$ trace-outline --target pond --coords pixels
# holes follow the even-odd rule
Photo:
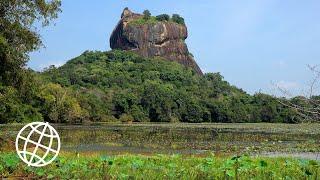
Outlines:
[[[182,154],[202,156],[209,153],[213,153],[218,156],[244,154],[271,156],[292,156],[315,159],[318,158],[320,139],[320,124],[269,124],[265,123],[253,124],[249,123],[235,124],[225,124],[221,123],[207,124],[186,124],[182,123],[172,124],[167,123],[163,124],[112,124],[94,123],[92,124],[73,125],[57,124],[53,124],[60,136],[62,144],[61,151],[80,153],[100,153],[113,155],[118,154],[130,153],[137,154]],[[0,133],[2,141],[2,147],[11,147],[17,133],[23,125],[16,125],[0,125]]]

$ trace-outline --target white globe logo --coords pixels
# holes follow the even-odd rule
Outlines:
[[[19,132],[16,138],[16,142],[15,143],[17,152],[21,160],[25,162],[29,166],[40,167],[45,166],[51,163],[58,156],[60,149],[60,138],[56,130],[47,122],[46,123],[42,122],[33,122],[24,126]]]

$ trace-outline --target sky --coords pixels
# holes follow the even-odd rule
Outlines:
[[[50,65],[62,66],[67,60],[78,56],[86,50],[98,50],[103,51],[110,50],[109,39],[111,33],[119,20],[123,9],[127,7],[135,12],[142,13],[146,8],[154,15],[166,13],[170,15],[176,13],[185,18],[189,36],[186,41],[190,52],[194,55],[197,62],[203,72],[220,72],[230,84],[235,85],[251,94],[262,92],[282,96],[277,87],[288,90],[292,95],[305,94],[314,74],[308,69],[308,65],[314,66],[320,64],[320,9],[320,0],[308,0],[304,1],[298,0],[243,0],[239,1],[231,0],[181,0],[177,1],[167,0],[110,0],[106,1],[100,0],[79,0],[75,1],[67,0],[62,0],[62,12],[52,25],[39,29],[45,47],[35,52],[30,53],[30,59],[28,67],[39,71]]]

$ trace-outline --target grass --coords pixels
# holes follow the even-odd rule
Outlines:
[[[144,16],[140,17],[130,21],[129,24],[129,25],[133,25],[137,26],[147,24],[151,24],[153,25],[157,23],[158,22],[160,22],[155,18],[157,17],[152,16],[148,19],[147,20],[142,17]]]
[[[103,156],[99,155],[88,155],[84,156],[77,154],[64,153],[56,160],[51,164],[43,168],[36,168],[28,167],[20,161],[15,153],[0,153],[0,178],[12,177],[29,178],[68,179],[162,179],[320,179],[320,161],[277,158],[253,158],[246,156],[227,157],[223,158],[212,155],[203,158],[191,156],[173,155],[155,155],[151,156],[135,155]]]

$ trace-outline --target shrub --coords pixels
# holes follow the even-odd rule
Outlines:
[[[176,14],[173,14],[172,17],[172,21],[177,23],[180,24],[185,24],[184,20],[185,19],[180,16],[181,15]]]
[[[128,123],[132,122],[134,118],[130,115],[126,114],[122,114],[120,117],[120,121],[124,123]]]
[[[170,16],[166,14],[163,14],[156,16],[156,19],[159,21],[169,21],[170,20]]]

